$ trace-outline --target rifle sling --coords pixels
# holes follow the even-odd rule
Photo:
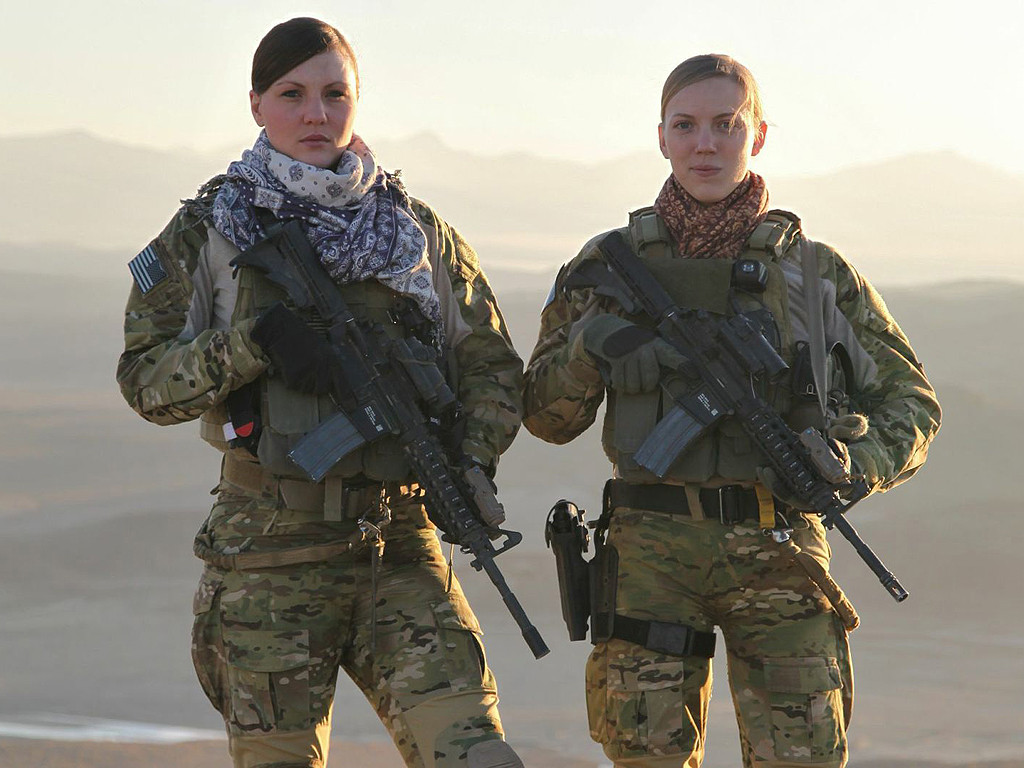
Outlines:
[[[801,239],[800,248],[803,282],[808,311],[808,328],[812,375],[819,405],[823,419],[827,418],[826,403],[826,348],[821,288],[815,244],[806,238]]]

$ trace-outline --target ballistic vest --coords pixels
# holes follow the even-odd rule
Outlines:
[[[792,366],[796,353],[789,313],[789,292],[779,261],[798,240],[800,230],[799,219],[783,211],[771,211],[751,235],[738,259],[681,259],[664,221],[649,207],[631,213],[628,229],[621,231],[641,259],[678,306],[728,316],[739,312],[756,314],[767,331],[766,335],[786,362]],[[632,457],[660,419],[673,405],[661,387],[654,391],[631,396],[609,390],[602,436],[604,451],[615,466],[617,476],[631,482],[648,483],[660,482],[710,484],[756,481],[755,470],[765,461],[735,418],[724,417],[706,430],[673,464],[663,479],[639,466]],[[775,382],[761,382],[759,394],[783,417],[801,419],[802,405],[794,398],[789,376],[785,375]],[[765,291],[759,295],[731,289],[734,262],[739,259],[752,259],[764,264],[768,275]],[[645,317],[629,317],[636,323],[651,325]]]
[[[258,462],[263,470],[277,475],[308,480],[286,455],[303,436],[339,410],[328,395],[310,395],[290,390],[278,376],[264,375],[257,380],[262,428],[257,448]],[[377,481],[408,481],[411,472],[395,438],[387,436],[354,451],[336,464],[327,474],[328,478],[346,478],[360,476]],[[399,317],[407,299],[373,279],[351,284],[337,286],[340,294],[356,317],[381,325],[392,339],[409,333],[392,318]],[[256,269],[244,267],[238,270],[238,294],[232,319],[233,325],[258,315],[276,302],[290,303],[285,292]],[[202,415],[201,437],[222,452],[229,453],[236,459],[256,463],[257,459],[247,449],[230,447],[223,426],[230,421],[226,404],[221,404]]]

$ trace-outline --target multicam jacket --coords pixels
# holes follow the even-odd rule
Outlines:
[[[200,296],[193,283],[199,281],[211,237],[206,225],[216,188],[216,179],[204,187],[197,198],[187,202],[145,250],[158,260],[157,275],[166,274],[145,293],[134,284],[125,309],[125,348],[117,367],[117,380],[125,400],[140,416],[159,425],[192,421],[225,401],[229,392],[262,376],[270,363],[250,337],[253,318],[228,327],[191,328],[196,302],[211,301],[210,295]],[[484,463],[493,463],[511,442],[520,424],[522,362],[514,350],[503,318],[473,248],[426,204],[413,199],[412,208],[427,237],[435,283],[443,303],[450,356],[455,357],[456,389],[466,420],[463,450]]]
[[[868,433],[848,445],[853,462],[873,490],[884,491],[911,477],[925,461],[928,446],[938,429],[941,413],[933,390],[916,355],[877,291],[835,250],[816,243],[827,344],[841,341],[852,359],[853,381],[847,383],[848,409],[868,416]],[[593,359],[577,340],[585,320],[601,312],[624,314],[615,301],[584,287],[565,288],[565,280],[582,261],[601,258],[597,246],[604,234],[591,240],[576,258],[562,267],[542,314],[539,338],[525,373],[524,423],[528,430],[545,441],[560,444],[570,441],[592,424],[607,389]],[[744,435],[730,418],[719,421],[675,463],[664,481],[716,484],[754,481],[758,457],[745,458],[732,448]],[[767,248],[756,230],[741,257],[761,259],[784,279],[778,306],[784,307],[789,327],[781,329],[781,356],[792,365],[796,345],[807,340],[807,301],[802,278],[797,218],[784,214],[775,220],[794,222],[784,243]],[[631,462],[630,450],[616,437],[616,430],[636,429],[635,409],[625,421],[622,414],[627,398],[610,390],[602,442],[618,476],[634,482],[659,482],[657,477]],[[687,269],[660,223],[667,244],[660,262],[661,278]],[[650,423],[641,428],[645,435],[667,408],[658,392],[649,395]],[[620,230],[651,268],[656,266],[638,246],[637,229]],[[687,454],[702,451],[708,459],[696,467]],[[794,402],[790,394],[774,400],[786,404],[781,413]],[[666,284],[666,289],[685,307],[678,295]],[[732,459],[723,458],[732,450]]]

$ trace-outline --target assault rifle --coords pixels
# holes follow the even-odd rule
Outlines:
[[[390,338],[381,326],[355,317],[322,266],[297,221],[271,227],[267,238],[236,257],[231,265],[255,267],[280,286],[312,324],[326,326],[336,378],[330,395],[344,408],[300,439],[288,455],[314,482],[319,482],[334,464],[359,447],[386,436],[394,436],[425,494],[430,517],[465,551],[473,555],[472,568],[485,571],[494,584],[536,658],[546,655],[549,650],[493,560],[522,541],[521,533],[494,527],[504,517],[489,481],[478,466],[465,473],[453,465],[434,428],[458,404],[435,361],[433,349],[414,338]],[[505,539],[497,550],[490,536]],[[492,527],[483,526],[483,517]]]
[[[674,404],[633,455],[637,463],[662,478],[676,458],[708,427],[727,415],[736,418],[788,491],[820,514],[826,527],[839,529],[897,603],[909,595],[844,517],[844,513],[869,493],[864,479],[850,479],[832,454],[820,433],[812,428],[797,435],[751,386],[755,377],[775,378],[788,367],[764,336],[759,325],[742,313],[722,320],[707,311],[679,308],[618,232],[611,233],[598,245],[604,259],[584,262],[565,280],[565,288],[592,287],[596,294],[612,297],[628,315],[643,313],[653,320],[658,334],[689,361],[662,383]],[[740,269],[755,269],[758,262],[738,262]]]

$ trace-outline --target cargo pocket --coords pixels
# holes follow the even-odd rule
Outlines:
[[[222,587],[223,577],[221,573],[207,566],[202,574],[193,599],[192,659],[202,690],[216,709],[222,713],[226,710],[228,693],[224,678],[224,669],[220,627],[220,614],[216,608]]]
[[[231,701],[231,712],[227,716],[232,726],[244,731],[268,731],[278,727],[289,729],[304,727],[308,722],[310,714],[309,669],[309,643],[307,630],[254,631],[242,628],[223,628],[223,634]]]
[[[627,656],[609,660],[607,664],[607,696],[605,718],[606,738],[621,745],[623,753],[672,754],[679,752],[684,741],[693,741],[693,728],[686,714],[683,691],[684,663],[677,660],[659,660],[637,656]]]
[[[208,567],[202,573],[199,584],[193,598],[193,615],[198,616],[208,613],[213,606],[215,599],[219,593],[222,585],[223,574]]]
[[[837,659],[829,657],[803,657],[764,660],[764,676],[770,710],[770,722],[776,759],[798,762],[820,762],[832,758],[845,742],[845,730],[841,692],[842,685]]]
[[[461,593],[452,591],[446,601],[432,606],[438,634],[438,643],[444,662],[448,684],[453,692],[495,687],[487,664],[478,623]]]

